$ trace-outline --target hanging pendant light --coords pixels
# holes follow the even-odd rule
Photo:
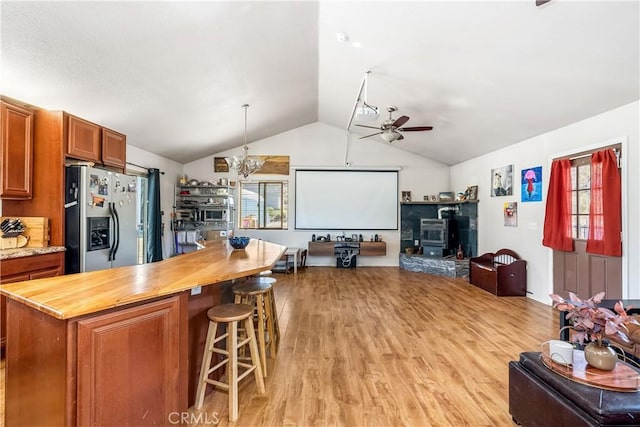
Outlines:
[[[247,135],[247,110],[250,104],[245,104],[241,107],[245,109],[245,118],[244,141],[242,156],[227,157],[225,160],[228,164],[230,168],[234,169],[246,179],[250,174],[254,173],[263,167],[264,163],[264,160],[257,156],[248,156]]]

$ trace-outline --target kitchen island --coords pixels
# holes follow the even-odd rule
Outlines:
[[[7,296],[6,403],[5,408],[6,426],[39,425],[169,425],[169,414],[186,410],[192,402],[207,325],[206,310],[221,301],[224,290],[232,280],[252,275],[271,268],[285,251],[287,247],[253,239],[245,250],[235,251],[224,241],[210,243],[205,249],[155,263],[0,285],[0,294]]]

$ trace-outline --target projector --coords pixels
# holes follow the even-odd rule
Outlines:
[[[356,116],[357,120],[374,121],[378,120],[379,115],[377,110],[379,108],[367,105],[365,106],[361,106],[357,109]]]

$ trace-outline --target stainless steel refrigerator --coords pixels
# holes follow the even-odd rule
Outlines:
[[[146,211],[146,178],[122,174],[87,166],[74,166],[66,167],[65,200],[65,270],[67,274],[81,272],[92,271],[144,263],[145,259]]]

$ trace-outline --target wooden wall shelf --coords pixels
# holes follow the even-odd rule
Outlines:
[[[452,205],[470,203],[477,203],[480,201],[478,200],[471,200],[457,201],[453,200],[455,201],[417,201],[405,202],[401,202],[401,205]]]
[[[340,242],[334,241],[324,242],[310,241],[308,244],[308,256],[334,256],[335,245],[343,245],[347,244],[358,245],[359,253],[360,256],[386,256],[386,242]]]

